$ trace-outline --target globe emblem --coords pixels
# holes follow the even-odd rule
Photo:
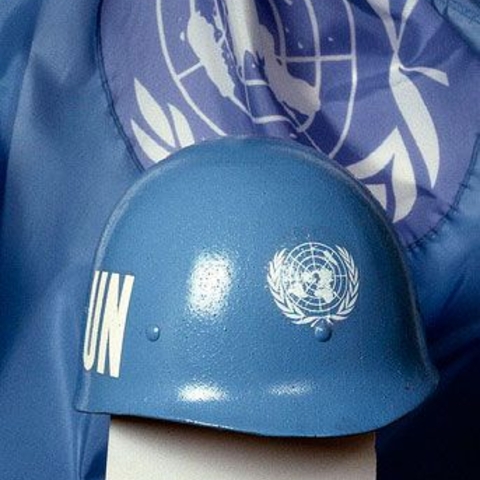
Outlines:
[[[333,322],[344,320],[351,314],[355,307],[359,293],[359,272],[352,256],[347,249],[338,245],[334,248],[318,242],[308,242],[298,245],[291,250],[283,249],[277,252],[269,263],[267,279],[270,292],[276,305],[284,315],[298,325],[309,325],[314,328],[315,337],[321,341],[326,341],[331,337]]]
[[[443,92],[451,100],[455,95],[448,73],[435,67],[435,55],[418,56],[410,47],[418,43],[417,15],[421,18],[420,0],[393,2],[334,0],[327,2],[308,0],[190,0],[186,3],[163,0],[143,3],[127,36],[117,26],[130,14],[131,2],[123,1],[106,3],[102,8],[101,35],[102,55],[114,112],[139,161],[147,168],[161,161],[177,150],[207,139],[230,135],[248,135],[289,138],[318,149],[347,168],[353,176],[367,187],[388,213],[405,244],[410,244],[435,227],[453,201],[464,176],[470,152],[461,155],[465,161],[453,177],[446,175],[440,160],[450,158],[461,146],[443,120]],[[440,209],[437,204],[438,198],[444,199]],[[431,90],[431,81],[440,86]],[[417,65],[422,58],[428,63]],[[438,188],[441,195],[431,193]]]
[[[294,303],[304,311],[314,314],[322,314],[336,308],[343,299],[347,290],[347,274],[345,264],[337,252],[328,246],[318,243],[307,243],[298,246],[289,253],[284,264],[283,287],[285,292]]]
[[[207,127],[204,135],[250,134],[254,123],[256,133],[262,128],[267,135],[282,136],[288,135],[334,156],[338,152],[348,133],[356,85],[356,59],[353,17],[349,3],[345,0],[338,0],[339,7],[335,12],[336,33],[320,37],[320,19],[331,16],[331,8],[311,0],[292,2],[216,0],[199,2],[191,1],[180,16],[177,2],[157,1],[157,18],[161,48],[171,76],[185,100]],[[341,93],[350,101],[341,107],[337,102],[325,102],[322,77],[342,76],[344,85],[350,85],[350,90]],[[329,130],[330,135],[319,135],[323,128]],[[332,122],[337,133],[332,137]],[[328,143],[323,145],[316,144],[323,139]],[[334,105],[337,111],[327,111]]]

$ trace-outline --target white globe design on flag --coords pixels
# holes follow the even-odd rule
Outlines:
[[[344,320],[353,311],[358,297],[359,287],[359,278],[358,271],[352,256],[345,248],[338,246],[335,249],[318,242],[308,242],[297,246],[290,251],[284,249],[276,253],[270,264],[267,278],[269,287],[276,304],[283,314],[296,324],[301,325],[309,324],[313,327],[317,327],[320,321],[324,326],[336,321]]]
[[[134,79],[135,97],[140,115],[130,117],[130,128],[141,153],[156,164],[180,148],[217,136],[253,134],[284,138],[289,137],[323,152],[343,165],[368,188],[403,232],[407,243],[419,238],[417,232],[426,232],[433,224],[420,224],[418,218],[431,211],[425,205],[428,190],[436,187],[440,169],[441,149],[437,126],[426,102],[428,96],[416,84],[426,78],[443,87],[449,87],[448,73],[427,65],[417,66],[403,47],[406,37],[415,36],[415,30],[407,26],[420,0],[406,0],[399,15],[393,1],[366,0],[375,15],[369,16],[369,24],[377,22],[378,27],[362,28],[362,17],[355,16],[361,8],[346,0],[335,0],[335,9],[330,2],[254,0],[191,0],[181,3],[155,0],[157,29],[162,66],[157,98],[137,75]],[[367,31],[375,32],[376,42],[392,51],[366,77],[362,39]],[[385,107],[391,101],[388,118],[378,119],[382,126],[376,134],[358,134],[363,125],[375,125],[377,119],[362,123],[362,117],[369,119],[372,109]],[[380,82],[371,98],[374,105],[360,101],[369,87],[369,78]]]
[[[349,101],[340,120],[336,143],[328,149],[332,157],[338,152],[346,138],[350,123],[356,84],[356,59],[353,17],[349,3],[344,0],[339,0],[337,15],[343,26],[336,39],[330,38],[335,46],[328,52],[322,52],[318,8],[309,0],[286,2],[281,6],[270,0],[261,4],[251,0],[239,2],[234,0],[203,2],[190,1],[187,9],[172,26],[172,9],[179,7],[163,0],[157,0],[157,17],[161,47],[170,73],[183,97],[192,109],[214,133],[221,136],[233,133],[250,133],[252,124],[263,125],[272,133],[290,132],[291,137],[303,136],[307,144],[325,150],[325,146],[317,144],[309,130],[316,121],[322,121],[319,115],[322,105],[322,63],[331,62],[349,65],[350,84]],[[182,55],[178,55],[179,38],[183,44]],[[231,131],[232,114],[236,120],[235,131]],[[302,20],[302,31],[294,23]],[[215,104],[221,106],[220,110],[214,109]]]

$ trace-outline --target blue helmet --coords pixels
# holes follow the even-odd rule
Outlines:
[[[263,435],[317,437],[346,435],[374,430],[396,420],[419,405],[434,390],[438,377],[428,358],[421,330],[414,294],[397,239],[384,213],[368,191],[335,164],[319,153],[292,142],[269,139],[228,138],[183,149],[156,166],[129,190],[111,217],[98,247],[87,314],[82,376],[76,405],[82,411],[141,416],[212,426]]]

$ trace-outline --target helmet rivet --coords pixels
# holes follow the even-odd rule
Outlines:
[[[145,331],[147,339],[152,342],[154,342],[158,340],[160,336],[160,327],[156,325],[152,324],[152,325],[147,326],[146,331]]]
[[[332,334],[332,330],[331,326],[327,321],[323,320],[317,324],[317,325],[314,330],[315,337],[318,341],[322,342],[326,342],[327,341],[331,338]]]

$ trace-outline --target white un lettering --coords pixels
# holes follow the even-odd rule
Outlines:
[[[118,378],[120,374],[120,367],[122,355],[123,343],[126,322],[135,276],[103,271],[95,271],[90,297],[83,353],[84,368],[89,372],[95,365],[95,370],[101,374],[105,374],[107,359],[109,370],[108,375]],[[123,281],[120,289],[121,278]]]

